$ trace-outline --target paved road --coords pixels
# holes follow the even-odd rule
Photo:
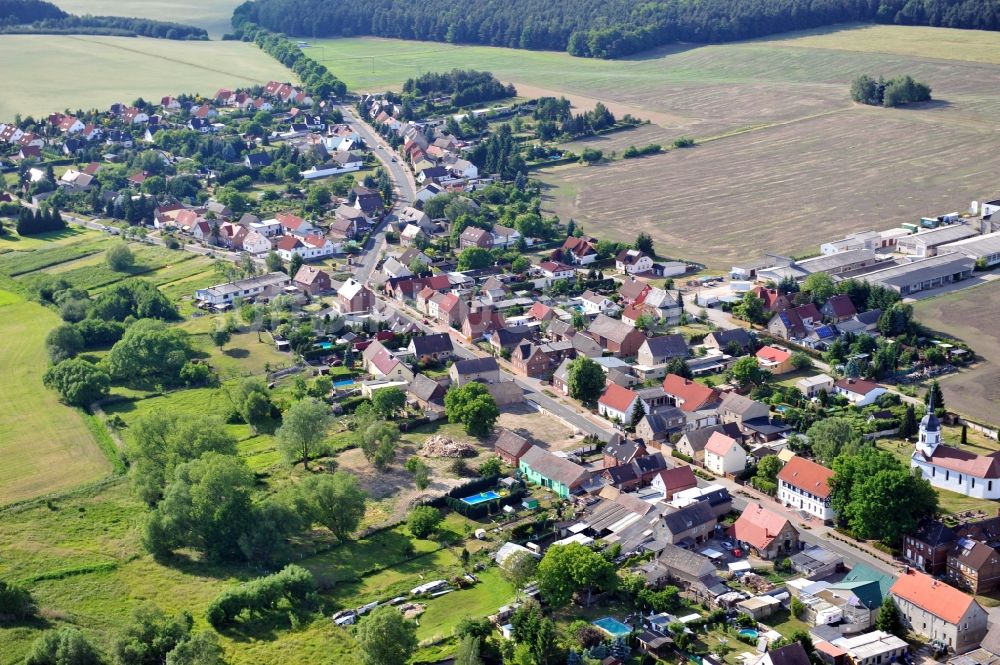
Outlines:
[[[416,196],[416,185],[413,175],[402,159],[398,157],[367,123],[361,120],[353,108],[349,106],[340,107],[345,118],[355,129],[370,148],[387,172],[393,184],[396,200],[391,211],[373,232],[365,249],[365,254],[360,265],[355,271],[355,279],[366,284],[372,275],[385,246],[384,228],[389,222],[394,221],[399,210],[413,202]]]

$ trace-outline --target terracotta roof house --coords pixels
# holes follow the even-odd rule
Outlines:
[[[857,310],[849,296],[842,294],[838,294],[829,298],[821,309],[823,315],[829,322],[836,323],[852,318],[857,314]]]
[[[768,331],[772,334],[783,339],[796,339],[806,337],[812,329],[822,323],[822,315],[814,303],[808,303],[779,312],[768,322]]]
[[[627,304],[641,304],[646,295],[650,292],[651,287],[648,283],[635,280],[635,278],[630,278],[621,284],[618,290],[620,296],[623,302]]]
[[[791,362],[791,352],[775,346],[766,346],[758,350],[756,354],[758,364],[761,368],[771,372],[776,375],[784,374],[793,370]]]
[[[799,538],[798,531],[787,518],[765,508],[757,502],[750,502],[730,529],[730,536],[752,550],[761,558],[768,559],[775,558],[778,554],[797,551]]]
[[[783,311],[792,307],[791,299],[786,295],[782,294],[776,289],[768,289],[762,286],[758,286],[753,288],[753,293],[763,301],[764,306],[768,311],[775,312]]]
[[[537,300],[528,311],[526,315],[535,320],[545,322],[554,318],[555,314],[551,307]]]
[[[693,412],[706,408],[719,402],[719,393],[714,389],[675,374],[668,374],[664,379],[662,386],[674,405],[686,412]]]
[[[687,465],[680,465],[676,467],[659,471],[651,481],[650,486],[655,489],[663,493],[665,502],[671,500],[678,492],[697,487],[697,479],[691,467]]]
[[[720,432],[713,432],[709,438],[704,449],[704,460],[705,468],[717,475],[728,476],[742,472],[746,467],[747,452],[739,444],[735,439]]]
[[[469,311],[462,323],[462,333],[467,341],[475,341],[481,339],[486,332],[501,329],[506,325],[503,316],[500,311],[495,309],[491,306],[481,306]]]
[[[610,420],[617,420],[626,425],[630,423],[639,397],[637,393],[627,388],[614,384],[609,384],[598,401],[598,409],[601,415]]]
[[[833,520],[834,512],[830,505],[830,493],[829,480],[833,475],[833,471],[812,461],[799,456],[793,456],[778,473],[778,492],[776,498],[784,504],[825,521]]]
[[[987,631],[987,613],[973,597],[924,573],[909,568],[896,581],[890,590],[904,625],[909,629],[926,638],[944,643],[950,651],[961,654],[978,647]]]
[[[597,260],[596,239],[588,236],[576,237],[571,236],[567,237],[560,249],[563,261],[580,265],[587,265]]]
[[[533,445],[520,435],[505,429],[499,436],[494,445],[494,450],[504,463],[516,467],[518,466],[521,458],[528,449]]]

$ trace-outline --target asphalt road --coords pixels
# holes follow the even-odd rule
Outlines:
[[[340,107],[345,118],[356,130],[388,173],[396,195],[396,200],[391,211],[375,230],[365,248],[366,252],[354,274],[356,280],[366,284],[372,275],[385,246],[384,228],[389,222],[394,221],[399,210],[413,202],[416,196],[416,185],[413,175],[400,157],[394,153],[385,141],[365,122],[361,120],[353,108],[349,106]]]

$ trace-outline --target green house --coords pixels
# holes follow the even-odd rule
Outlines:
[[[519,463],[519,470],[527,482],[550,489],[562,498],[568,498],[573,490],[583,483],[588,475],[586,469],[566,459],[554,455],[543,449],[533,445],[521,457]]]

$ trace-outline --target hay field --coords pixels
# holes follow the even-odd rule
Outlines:
[[[139,17],[165,21],[177,22],[204,28],[209,32],[210,37],[214,39],[229,31],[231,27],[230,22],[234,8],[240,4],[240,0],[56,0],[55,4],[65,11],[76,14],[109,15]]]
[[[3,388],[4,399],[0,400],[0,455],[5,461],[0,467],[0,505],[68,488],[101,478],[110,472],[111,465],[94,441],[80,412],[60,403],[56,394],[42,386],[42,375],[49,364],[44,341],[48,332],[60,323],[58,316],[40,305],[26,301],[10,292],[0,291],[0,363],[0,384]]]
[[[717,270],[756,256],[762,249],[797,254],[814,253],[819,242],[856,230],[892,227],[921,216],[965,209],[970,201],[994,196],[1000,156],[990,149],[1000,128],[1000,94],[995,85],[1000,70],[1000,33],[893,26],[839,26],[750,42],[703,46],[679,45],[616,61],[571,58],[568,54],[366,38],[319,41],[306,52],[324,62],[355,89],[376,90],[398,87],[409,75],[458,67],[482,68],[518,85],[523,95],[565,94],[581,109],[603,100],[618,114],[627,112],[652,121],[652,126],[571,143],[570,148],[596,147],[618,155],[630,144],[667,143],[682,135],[698,138],[701,145],[693,149],[593,167],[567,166],[539,172],[547,186],[545,210],[581,222],[585,229],[630,241],[640,229],[651,233],[663,254],[702,262]],[[850,80],[861,73],[890,76],[907,73],[932,85],[936,102],[907,110],[862,109],[849,99]]]
[[[0,78],[5,88],[19,93],[0,96],[0,120],[11,120],[16,113],[38,115],[68,108],[104,108],[115,102],[130,102],[140,96],[157,100],[168,94],[191,93],[212,94],[220,87],[244,86],[267,81],[272,78],[289,79],[289,71],[253,45],[235,41],[186,42],[140,38],[46,35],[2,35],[0,39],[0,60],[4,65]]]
[[[940,382],[948,408],[967,415],[978,421],[996,425],[1000,424],[1000,417],[997,412],[997,398],[1000,393],[1000,329],[996,326],[997,314],[1000,310],[1000,282],[992,281],[970,289],[966,289],[919,301],[914,304],[915,315],[918,320],[932,329],[964,340],[986,361],[967,371],[941,378]]]

